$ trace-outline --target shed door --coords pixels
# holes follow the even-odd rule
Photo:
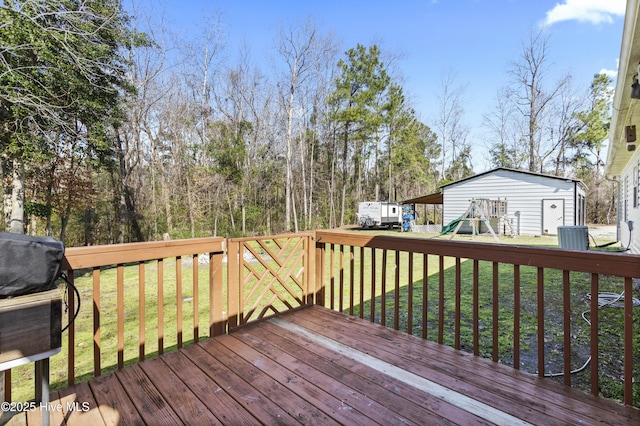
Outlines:
[[[542,234],[557,235],[557,226],[564,226],[564,199],[542,199]]]

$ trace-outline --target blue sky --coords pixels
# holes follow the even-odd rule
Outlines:
[[[434,118],[436,99],[444,73],[454,73],[456,85],[464,85],[465,120],[471,130],[470,140],[480,151],[486,143],[485,131],[482,127],[482,114],[491,110],[497,90],[508,78],[509,63],[517,59],[530,32],[546,24],[551,31],[549,46],[551,72],[559,76],[568,73],[572,74],[575,87],[587,89],[595,73],[605,70],[614,74],[620,49],[626,0],[366,0],[285,1],[281,0],[133,0],[139,5],[154,3],[154,10],[164,11],[169,26],[184,32],[201,24],[203,17],[219,11],[226,29],[231,57],[242,43],[249,45],[257,63],[265,63],[263,72],[269,73],[267,58],[274,56],[272,47],[278,30],[285,25],[312,19],[323,32],[332,32],[341,43],[344,51],[359,43],[367,45],[378,42],[384,50],[403,53],[403,58],[398,65],[405,80],[404,89],[410,94],[419,115],[429,125]],[[477,163],[473,168],[479,172],[487,167]]]

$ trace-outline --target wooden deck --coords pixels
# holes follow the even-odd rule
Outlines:
[[[173,424],[205,425],[214,424],[347,424],[351,425],[440,424],[501,424],[506,425],[531,424],[545,425],[640,424],[640,411],[569,388],[554,382],[401,333],[320,307],[311,307],[247,326],[231,334],[200,342],[52,394],[51,425],[146,424],[158,425]],[[10,424],[41,424],[41,409],[11,418]]]

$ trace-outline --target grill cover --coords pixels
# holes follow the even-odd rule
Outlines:
[[[55,282],[59,275],[64,254],[64,244],[52,237],[37,237],[12,233],[0,232],[0,297],[8,297],[17,296],[50,290],[56,287]]]

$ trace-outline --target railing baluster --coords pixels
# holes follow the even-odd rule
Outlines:
[[[365,251],[364,247],[360,247],[359,254],[359,273],[360,277],[359,282],[359,303],[360,307],[359,316],[362,320],[364,317],[364,308],[365,304],[364,293],[365,289],[364,282],[365,284],[364,277],[364,257]]]
[[[537,334],[538,342],[538,377],[544,377],[545,373],[545,368],[544,364],[545,356],[545,337],[544,314],[544,268],[538,266],[537,271],[537,320],[538,336]]]
[[[350,245],[349,250],[349,309],[349,313],[352,317],[354,313],[354,305],[355,299],[354,301],[355,279],[355,260],[354,253],[355,247]]]
[[[325,270],[326,244],[319,242],[316,245],[316,271],[317,277],[315,284],[315,288],[316,294],[315,303],[320,305],[326,308],[325,291],[325,281],[326,277]]]
[[[12,375],[12,371],[13,370],[9,369],[3,372],[2,376],[3,376],[4,383],[3,401],[1,402],[8,402],[12,401],[12,386],[11,381]]]
[[[334,263],[335,253],[335,245],[331,243],[330,248],[330,264],[329,268],[330,278],[330,309],[335,311],[335,267]]]
[[[198,254],[192,254],[192,286],[193,296],[192,300],[193,306],[193,340],[195,343],[199,342],[199,258]]]
[[[177,343],[177,348],[182,348],[183,344],[183,321],[182,314],[183,310],[182,301],[182,256],[176,256],[176,321]]]
[[[68,296],[68,319],[69,325],[67,330],[68,334],[67,357],[67,385],[72,386],[75,382],[75,321],[71,322],[73,316],[76,311],[76,295],[72,288],[67,288]],[[69,281],[75,285],[75,277],[74,270],[70,269],[66,274]]]
[[[521,300],[520,277],[520,266],[516,264],[513,266],[514,288],[514,316],[513,359],[514,359],[513,366],[516,370],[520,369],[520,331],[521,309]]]
[[[480,340],[479,327],[479,261],[474,258],[473,265],[473,288],[472,290],[473,294],[472,301],[473,305],[472,309],[473,311],[472,315],[473,319],[473,351],[474,355],[479,356],[479,344]]]
[[[454,327],[454,348],[460,350],[461,328],[461,259],[457,257],[455,259],[455,298]]]
[[[598,396],[600,391],[599,386],[599,306],[598,302],[599,284],[599,275],[594,273],[591,276],[591,290],[590,313],[590,353],[591,357],[590,364],[590,372],[591,378],[590,382],[592,395]]]
[[[444,275],[444,257],[441,255],[439,255],[439,304],[438,308],[439,312],[438,317],[438,343],[443,345],[444,333],[444,320],[445,314],[444,309],[445,297],[444,292],[445,288]]]
[[[338,297],[339,299],[338,303],[339,307],[339,311],[342,312],[344,308],[344,245],[342,244],[340,245],[339,264],[339,293]]]
[[[139,361],[145,361],[145,342],[146,344],[145,328],[145,265],[144,261],[139,261],[138,266],[138,276],[139,298],[138,304],[139,328],[138,347],[139,345]]]
[[[414,288],[413,278],[414,258],[414,254],[409,252],[408,255],[408,288],[407,301],[408,299],[407,308],[407,330],[408,334],[413,335],[413,318],[414,296],[413,292]]]
[[[245,243],[241,242],[238,247],[238,279],[238,304],[238,325],[244,324],[245,320],[245,293],[245,261],[244,257],[245,251]]]
[[[498,362],[499,356],[499,289],[499,265],[497,261],[492,263],[493,268],[492,291],[492,324],[493,322],[492,339],[493,344],[492,353],[492,359],[494,362]]]
[[[372,247],[371,250],[371,290],[370,313],[370,322],[375,322],[376,302],[376,279],[377,275],[376,260],[376,249]]]
[[[158,303],[157,310],[158,320],[157,318],[158,340],[158,354],[161,355],[164,353],[164,263],[163,259],[157,259],[157,297]]]
[[[100,327],[100,311],[101,307],[100,302],[100,268],[93,268],[93,272],[92,276],[93,280],[93,336],[94,358],[94,377],[100,376],[101,372],[101,360]]]
[[[428,336],[428,316],[429,308],[428,303],[429,299],[428,282],[429,271],[428,264],[428,254],[424,253],[423,256],[423,266],[422,281],[423,285],[422,312],[422,338],[427,340]]]
[[[385,249],[383,249],[382,254],[381,282],[381,309],[380,307],[381,315],[381,325],[386,326],[386,284],[387,272],[386,274],[387,268],[387,255],[388,251]]]
[[[400,253],[397,249],[395,252],[395,262],[394,285],[394,329],[399,331],[400,309]]]
[[[117,267],[116,292],[117,316],[117,361],[118,369],[122,369],[124,366],[124,264],[118,264]]]
[[[564,375],[563,379],[565,386],[571,386],[571,306],[570,277],[570,272],[565,270],[563,273],[563,306],[564,314],[563,323],[564,337],[563,342],[564,346],[563,350],[564,366]]]
[[[624,368],[624,403],[627,405],[632,405],[633,401],[633,282],[631,277],[625,277],[624,280]]]

